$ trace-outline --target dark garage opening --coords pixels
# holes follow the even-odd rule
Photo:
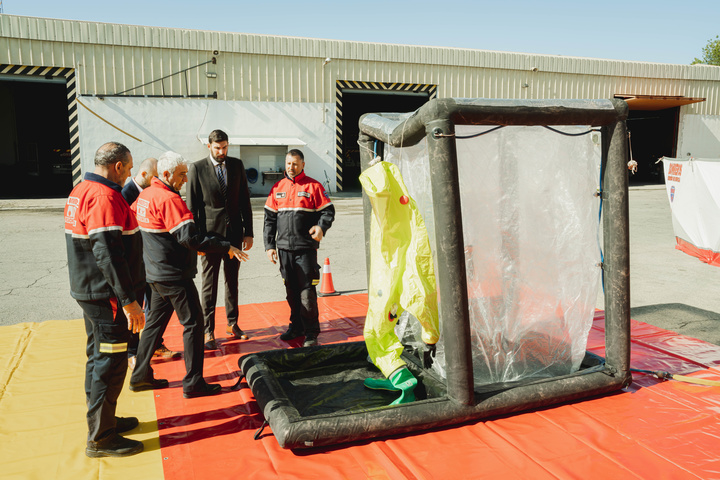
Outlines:
[[[360,116],[366,113],[398,112],[402,113],[414,111],[428,101],[429,93],[400,92],[396,91],[354,90],[343,90],[343,114],[342,159],[342,179],[343,191],[350,192],[361,192],[361,185],[359,181],[360,169],[360,158],[358,142],[359,130],[358,124]]]
[[[679,106],[660,110],[631,110],[627,123],[630,139],[631,154],[633,159],[638,162],[637,173],[629,175],[630,183],[639,184],[663,184],[663,167],[662,162],[656,163],[662,156],[675,157],[677,150],[677,141]]]
[[[52,79],[18,76],[16,78],[0,77],[0,166],[3,170],[6,181],[0,191],[0,198],[46,198],[67,196],[72,189],[72,181],[67,94],[65,79]]]

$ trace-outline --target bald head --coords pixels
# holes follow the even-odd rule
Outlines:
[[[158,159],[150,157],[145,159],[140,165],[138,172],[134,178],[134,179],[141,188],[147,188],[151,183],[152,178],[158,175],[157,168]]]

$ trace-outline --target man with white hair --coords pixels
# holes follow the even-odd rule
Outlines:
[[[136,366],[130,380],[130,390],[135,391],[164,388],[169,385],[166,379],[155,379],[150,361],[174,310],[184,328],[183,337],[186,374],[183,380],[183,394],[186,399],[221,393],[219,384],[208,384],[203,377],[203,320],[200,300],[193,279],[197,272],[196,251],[216,253],[227,252],[230,257],[242,261],[247,260],[248,255],[224,240],[205,236],[199,232],[194,222],[192,214],[180,196],[179,191],[187,180],[188,167],[185,159],[178,153],[166,152],[158,158],[158,177],[152,179],[151,186],[143,190],[133,206],[142,235],[147,281],[152,291],[146,325],[139,342]]]
[[[142,191],[150,186],[152,178],[157,177],[157,159],[152,157],[148,157],[141,163],[135,176],[128,179],[122,189],[122,195],[130,206],[132,205]],[[128,345],[128,366],[130,370],[134,369],[136,361],[136,357],[139,340],[139,334],[136,333],[131,335],[131,339]],[[167,348],[161,338],[160,345],[153,355],[157,357],[168,358],[176,358],[182,355],[180,352],[173,352]],[[143,291],[136,294],[139,303],[147,309],[147,304],[150,297],[150,291],[149,286],[146,286]]]

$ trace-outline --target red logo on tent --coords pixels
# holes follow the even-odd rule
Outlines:
[[[680,182],[680,178],[682,173],[682,164],[676,163],[670,163],[668,171],[668,175],[667,180],[670,181]]]
[[[671,202],[674,200],[675,188],[675,186],[671,186],[670,194],[670,198]]]

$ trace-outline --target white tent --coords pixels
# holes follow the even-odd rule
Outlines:
[[[676,248],[711,265],[720,266],[720,159],[701,158],[678,159],[663,157],[667,193],[672,213],[673,227],[677,243]]]

